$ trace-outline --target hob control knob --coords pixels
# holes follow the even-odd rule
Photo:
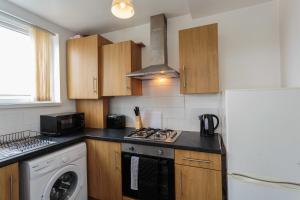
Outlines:
[[[130,151],[134,151],[135,149],[133,146],[129,148]]]
[[[157,154],[158,152],[158,155],[163,155],[163,150],[158,150]]]

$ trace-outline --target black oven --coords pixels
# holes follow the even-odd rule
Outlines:
[[[123,195],[134,199],[147,200],[174,200],[175,198],[174,166],[174,150],[170,148],[165,148],[154,146],[132,144],[126,143],[122,143],[122,179]],[[131,183],[132,179],[132,157],[139,158],[137,181],[138,183],[138,188],[132,189]]]

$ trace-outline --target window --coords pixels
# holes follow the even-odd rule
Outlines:
[[[60,101],[58,77],[59,77],[59,73],[57,61],[58,41],[57,37],[44,30],[19,21],[8,16],[0,15],[0,104],[8,104],[50,102],[58,102]]]
[[[3,27],[0,26],[0,56],[1,54],[0,63],[0,98],[8,100],[9,99],[30,100],[32,101],[34,96],[35,90],[35,86],[34,75],[35,71],[34,66],[34,59],[32,47],[32,43],[28,33],[20,32]]]

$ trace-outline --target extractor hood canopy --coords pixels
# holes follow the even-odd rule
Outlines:
[[[151,65],[147,67],[129,74],[126,76],[138,79],[149,79],[162,78],[160,77],[167,78],[178,78],[179,74],[176,70],[168,66],[167,53],[167,24],[166,19],[164,14],[158,14],[160,15],[151,16],[150,25],[151,32],[150,35],[151,60]]]

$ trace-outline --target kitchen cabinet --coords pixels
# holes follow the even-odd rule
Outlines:
[[[181,165],[175,165],[176,176],[176,199],[179,200],[222,200],[221,181],[221,172],[213,170],[201,168],[187,166]]]
[[[83,112],[85,115],[85,127],[88,128],[105,128],[106,126],[106,117],[109,111],[109,99],[107,98],[102,98],[98,100],[77,100],[76,103],[76,111],[79,112]]]
[[[203,153],[199,152],[187,151],[179,150],[175,150],[175,180],[176,200],[222,200],[222,183],[221,160],[221,156],[216,154]]]
[[[102,46],[111,42],[104,38],[98,35],[93,35],[91,36],[83,37],[81,38],[71,39],[67,41],[67,74],[68,96],[69,99],[97,99],[102,96],[102,57]]]
[[[180,75],[180,91],[182,94],[217,93],[219,92],[219,80],[218,57],[218,25],[216,24],[209,25],[193,28],[183,30],[179,31],[179,41]]]
[[[123,42],[117,43],[103,46],[103,96],[137,96],[142,95],[142,84],[141,80],[131,78],[125,76],[129,73],[141,69],[141,46],[131,41],[127,41]]]
[[[18,163],[14,163],[16,164],[13,164],[0,168],[0,200],[19,200],[19,167]]]
[[[112,142],[93,140],[88,139],[86,142],[87,143],[88,159],[88,193],[89,197],[99,200],[122,200],[122,187],[121,164],[121,144]]]

